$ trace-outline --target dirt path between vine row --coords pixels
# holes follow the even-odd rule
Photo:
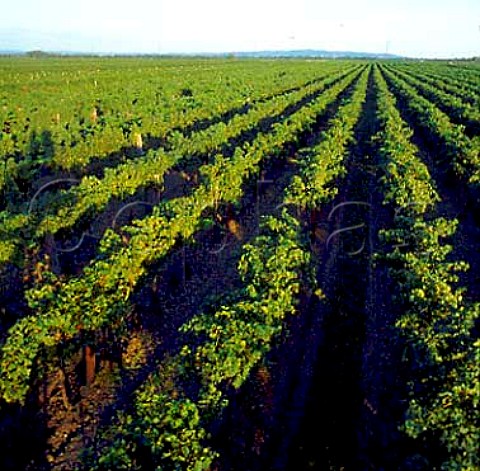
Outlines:
[[[330,224],[329,233],[333,235],[335,230],[347,229],[331,239],[330,253],[325,254],[329,259],[319,271],[319,280],[327,297],[327,303],[318,305],[321,311],[321,340],[317,348],[311,385],[305,399],[303,414],[298,430],[288,448],[288,457],[283,465],[278,459],[273,469],[292,470],[323,469],[356,469],[361,444],[359,433],[366,405],[363,389],[362,352],[367,338],[368,312],[368,294],[372,283],[373,273],[371,268],[373,248],[370,234],[372,227],[372,216],[376,211],[371,200],[371,189],[375,179],[370,138],[375,131],[375,99],[371,75],[366,102],[355,131],[357,143],[351,147],[346,178],[340,186],[340,193],[333,203],[332,209],[343,203],[349,203],[334,212],[334,225]]]

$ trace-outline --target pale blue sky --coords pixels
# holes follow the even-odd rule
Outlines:
[[[356,0],[169,0],[81,0],[73,2],[66,0],[8,0],[8,7],[3,6],[0,18],[0,49],[34,49],[95,52],[207,52],[306,48],[371,52],[388,52],[415,57],[457,57],[480,56],[480,0],[371,0],[364,2]]]

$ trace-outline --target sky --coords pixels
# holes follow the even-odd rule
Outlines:
[[[2,9],[0,20],[0,50],[30,50],[135,53],[222,52],[303,49],[325,49],[334,51],[387,52],[411,57],[444,58],[480,56],[480,0],[345,0],[76,0],[14,0]]]

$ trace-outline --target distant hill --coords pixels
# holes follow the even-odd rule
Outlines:
[[[117,53],[113,52],[93,53],[88,53],[80,51],[45,51],[37,50],[31,51],[9,50],[0,50],[0,55],[25,55],[33,57],[45,57],[57,55],[76,56],[76,55],[99,56],[111,55],[120,56],[134,56],[185,57],[226,57],[249,58],[327,58],[331,59],[336,58],[395,59],[400,59],[403,57],[393,54],[360,52],[350,51],[331,51],[323,50],[304,49],[300,50],[289,50],[285,51],[279,50],[251,51],[208,53],[165,53],[159,54],[137,53]]]
[[[378,59],[400,59],[404,57],[398,55],[383,53],[373,53],[349,51],[334,51],[306,49],[300,50],[275,50],[253,51],[228,52],[214,53],[187,53],[165,54],[167,56],[196,57],[227,57],[250,58],[355,58]]]
[[[349,51],[332,51],[322,50],[304,49],[302,50],[274,51],[243,52],[233,53],[237,57],[244,57],[273,58],[277,57],[296,58],[296,57],[301,58],[307,57],[308,58],[366,58],[389,59],[397,59],[402,57],[396,55],[383,53],[372,53]]]

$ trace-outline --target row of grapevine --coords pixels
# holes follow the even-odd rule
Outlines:
[[[412,74],[417,78],[432,86],[437,87],[447,93],[455,96],[462,101],[478,108],[480,104],[480,95],[478,91],[478,87],[470,88],[464,84],[452,82],[448,77],[440,73],[436,74],[422,68],[414,67],[408,67],[400,65],[396,65],[395,70],[400,70]]]
[[[447,66],[441,68],[443,74],[447,73],[451,79],[477,90],[478,90],[478,70],[476,70],[472,67]]]
[[[172,78],[162,76],[162,87],[172,87],[171,96],[165,96],[159,101],[163,88],[155,89],[154,84],[158,84],[158,74],[146,91],[139,86],[142,82],[145,86],[146,77],[127,76],[116,82],[118,87],[106,95],[103,89],[91,91],[97,98],[89,101],[88,96],[71,96],[76,108],[79,103],[89,108],[88,113],[80,112],[66,118],[71,112],[61,110],[64,97],[58,97],[59,90],[47,93],[40,86],[39,95],[33,94],[22,98],[21,120],[12,110],[16,106],[9,95],[3,109],[7,115],[3,119],[3,129],[0,128],[0,156],[3,152],[3,167],[0,173],[0,189],[4,195],[2,205],[9,207],[23,203],[25,199],[31,198],[37,187],[37,180],[44,181],[53,174],[63,171],[78,179],[99,167],[101,171],[160,147],[169,140],[174,144],[182,134],[187,138],[193,131],[202,129],[209,124],[228,121],[232,115],[245,113],[253,104],[263,102],[282,94],[300,90],[321,80],[322,76],[314,75],[312,68],[307,68],[287,82],[285,78],[287,73],[266,68],[258,70],[255,91],[249,86],[252,70],[247,69],[226,80],[222,79],[217,70],[196,73],[194,82],[190,86],[191,78],[175,71]],[[134,86],[136,94],[125,101],[129,86]],[[82,81],[74,87],[76,92],[85,91],[85,83]],[[218,81],[220,85],[214,94],[210,85]],[[43,99],[40,116],[35,117],[38,112],[40,95]],[[127,77],[134,83],[123,84]],[[51,103],[48,99],[49,93],[55,98]],[[30,102],[35,112],[25,105]],[[323,76],[328,76],[328,67]]]
[[[75,170],[80,173],[93,158],[105,160],[113,154],[116,161],[128,151],[133,157],[140,151],[150,148],[147,142],[162,140],[175,130],[183,129],[205,120],[211,120],[221,116],[233,108],[239,108],[314,81],[313,68],[306,68],[286,82],[285,74],[276,69],[262,68],[256,71],[256,86],[253,90],[248,85],[252,71],[232,70],[226,81],[221,70],[200,69],[195,72],[195,81],[181,70],[173,71],[159,77],[158,69],[137,71],[121,70],[122,74],[114,73],[105,74],[99,73],[100,86],[89,90],[90,76],[72,83],[67,80],[67,94],[61,94],[62,87],[49,87],[48,77],[42,76],[32,89],[30,82],[23,79],[23,87],[17,86],[5,99],[4,106],[0,113],[0,121],[3,125],[0,136],[0,155],[4,161],[4,170],[0,176],[0,189],[7,185],[7,190],[12,191],[17,180],[29,181],[47,170]],[[214,90],[210,88],[212,83],[220,83]],[[111,89],[112,78],[117,88]],[[27,96],[21,91],[25,88],[28,92]],[[19,101],[23,107],[15,106]]]
[[[173,136],[168,151],[162,149],[148,152],[146,156],[111,169],[107,169],[102,179],[92,176],[85,176],[80,183],[54,201],[49,201],[48,213],[40,206],[41,220],[37,220],[38,211],[15,214],[3,213],[3,232],[0,244],[0,263],[15,260],[20,254],[19,249],[24,241],[22,234],[31,233],[30,245],[34,240],[41,240],[47,234],[54,235],[61,230],[70,229],[79,221],[85,222],[89,215],[95,215],[102,211],[112,199],[116,198],[121,200],[136,193],[138,189],[152,186],[161,189],[166,172],[178,163],[193,163],[197,157],[200,161],[196,167],[203,163],[201,156],[208,155],[219,151],[226,142],[254,131],[264,119],[274,120],[276,116],[283,117],[287,110],[299,102],[313,98],[327,87],[346,75],[343,71],[337,74],[331,74],[325,79],[296,91],[282,95],[252,107],[248,113],[234,117],[227,123],[220,122],[202,131],[198,131],[187,137],[179,134]],[[48,214],[57,209],[56,214]]]
[[[480,193],[479,68],[466,62],[361,61],[158,59],[0,58],[0,422],[2,449],[0,467],[68,469],[209,469],[294,466],[409,468],[422,462],[422,469],[479,469],[480,359],[478,277],[465,271],[480,262],[474,251],[478,233],[472,209]],[[360,256],[360,263],[330,250],[327,224],[341,224],[364,215],[363,211],[327,218],[325,204],[363,199],[372,189],[371,207],[384,202],[386,210],[368,212],[368,223],[380,231],[377,263]],[[16,428],[34,437],[36,449],[16,458]],[[208,254],[222,236],[234,243],[217,258]],[[310,340],[284,362],[283,355],[306,335]],[[326,304],[316,279],[319,269],[325,276]],[[319,419],[317,444],[307,428]],[[435,188],[436,177],[445,187],[444,202]],[[438,216],[458,211],[460,222]],[[224,431],[236,437],[231,449]],[[353,455],[350,461],[341,456],[344,449]],[[321,331],[308,333],[312,324]],[[294,371],[301,360],[303,372]]]
[[[444,80],[461,88],[472,91],[477,94],[478,90],[478,78],[473,77],[471,72],[472,72],[470,67],[467,68],[456,66],[447,65],[443,63],[439,64],[426,64],[422,65],[422,69],[434,76],[440,76]]]
[[[387,78],[389,84],[398,96],[402,97],[402,103],[417,125],[423,128],[435,140],[440,143],[450,164],[456,173],[467,177],[470,181],[474,180],[480,169],[480,137],[469,139],[464,132],[464,126],[453,124],[449,117],[428,100],[418,95],[415,89],[383,67],[382,71]]]
[[[464,300],[465,289],[456,287],[458,280],[457,272],[466,270],[468,266],[464,261],[450,261],[448,256],[452,248],[443,241],[454,233],[458,221],[438,217],[432,219],[429,214],[440,200],[426,166],[417,156],[417,149],[411,142],[412,132],[400,117],[394,96],[388,91],[385,81],[377,70],[376,79],[378,90],[378,114],[382,128],[377,140],[381,142],[380,151],[383,173],[384,203],[396,208],[393,228],[382,231],[382,237],[392,248],[385,256],[390,266],[391,273],[396,281],[405,311],[395,324],[406,341],[407,355],[412,376],[411,394],[404,430],[410,436],[416,439],[430,441],[430,447],[439,438],[445,457],[442,469],[477,469],[480,465],[478,452],[480,397],[479,343],[472,332],[480,314],[480,306]]]
[[[466,134],[477,135],[480,133],[480,109],[464,103],[461,99],[443,91],[439,88],[435,82],[430,85],[420,78],[416,78],[414,75],[402,72],[395,68],[390,67],[389,70],[393,72],[415,88],[420,94],[430,100],[444,112],[448,115],[451,120],[465,126]]]
[[[242,194],[242,183],[253,175],[257,174],[263,161],[280,151],[286,143],[295,142],[299,135],[309,129],[320,115],[356,77],[348,76],[329,88],[314,101],[303,107],[283,122],[276,124],[272,132],[259,134],[255,140],[236,150],[231,160],[218,155],[214,164],[203,166],[200,170],[204,182],[189,196],[172,200],[155,207],[152,215],[123,229],[131,239],[125,244],[120,236],[111,229],[107,230],[100,244],[99,258],[86,268],[81,276],[65,281],[47,270],[43,275],[43,281],[26,293],[29,304],[35,314],[19,320],[10,330],[0,356],[0,394],[8,402],[24,400],[29,389],[30,377],[36,359],[43,347],[50,347],[73,338],[82,333],[94,332],[105,324],[112,324],[123,315],[129,298],[150,263],[164,257],[179,240],[189,240],[202,225],[207,212],[217,208],[220,203],[236,202]]]
[[[273,339],[279,336],[286,316],[295,313],[301,291],[312,293],[315,289],[312,259],[299,221],[290,215],[285,206],[279,217],[269,216],[264,218],[261,235],[245,246],[238,267],[244,286],[231,296],[237,301],[227,305],[223,304],[216,310],[198,315],[181,328],[182,332],[205,340],[196,347],[185,344],[177,356],[169,358],[136,393],[133,414],[119,414],[112,443],[107,446],[100,457],[90,455],[91,465],[98,469],[141,469],[141,459],[138,454],[140,444],[151,451],[155,465],[163,469],[182,469],[195,470],[208,469],[217,455],[205,442],[207,437],[205,427],[228,403],[228,391],[240,388],[253,368],[271,347]],[[359,117],[366,94],[368,74],[365,70],[350,98],[342,105],[321,136],[321,143],[304,151],[299,171],[285,191],[283,205],[312,210],[331,199],[337,191],[336,182],[345,171],[344,158],[346,148],[353,138],[353,128]],[[199,391],[191,395],[191,389]]]

